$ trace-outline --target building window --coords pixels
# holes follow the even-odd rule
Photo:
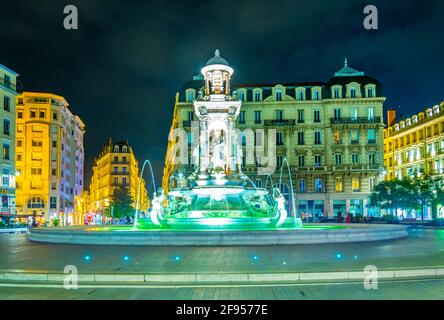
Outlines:
[[[339,88],[335,88],[334,91],[334,97],[335,99],[339,99],[340,97],[340,90]]]
[[[122,167],[122,173],[125,173],[123,174],[127,173],[127,168],[126,167]]]
[[[188,92],[187,95],[187,102],[192,102],[194,99],[194,92]]]
[[[321,138],[321,131],[319,129],[315,129],[314,135],[315,134],[314,144],[316,145],[320,145],[322,143]]]
[[[239,95],[239,101],[245,101],[245,93],[244,92],[240,92]]]
[[[4,86],[8,88],[10,88],[11,83],[11,79],[10,76],[9,76],[5,74],[4,77]]]
[[[245,111],[240,111],[239,116],[239,123],[241,124],[245,124]]]
[[[53,112],[53,120],[57,121],[58,118],[58,114],[55,112]]]
[[[3,133],[6,135],[10,135],[10,120],[8,119],[4,119],[3,129]]]
[[[298,157],[298,164],[300,167],[304,167],[305,165],[305,156],[301,155],[299,156]]]
[[[341,109],[337,108],[335,109],[334,110],[334,119],[336,120],[340,120],[341,118]]]
[[[45,204],[44,200],[40,197],[32,197],[32,198],[28,200],[27,204],[27,208],[30,209],[41,209],[45,208]]]
[[[370,153],[368,154],[369,164],[371,165],[375,165],[376,163],[375,155],[374,153]]]
[[[254,101],[256,102],[260,102],[262,100],[261,97],[261,93],[259,92],[255,92],[254,95]]]
[[[125,185],[127,184],[127,179],[126,178],[122,178],[122,184]]]
[[[315,178],[315,192],[322,192],[323,190],[323,183],[322,178]]]
[[[278,168],[282,167],[283,163],[283,157],[281,156],[277,156],[276,159],[277,166]]]
[[[356,88],[351,88],[350,91],[350,97],[352,98],[356,98]]]
[[[50,208],[52,209],[56,209],[57,207],[57,197],[55,197],[51,196],[50,199]]]
[[[350,138],[351,144],[359,144],[359,133],[358,129],[351,129],[350,134]]]
[[[353,192],[357,192],[360,191],[360,181],[359,177],[352,177],[352,190]]]
[[[343,192],[343,184],[342,177],[336,177],[335,180],[335,191],[338,192]]]
[[[374,92],[373,88],[368,88],[367,91],[367,97],[371,98],[374,97]]]
[[[337,130],[334,130],[334,144],[342,144],[342,142],[341,131],[339,129],[335,129]]]
[[[5,167],[2,171],[2,185],[5,187],[9,187],[10,175],[10,170],[6,168]]]
[[[118,172],[118,167],[114,167],[114,173],[117,174]]]
[[[275,94],[276,98],[276,101],[282,101],[282,91],[278,90],[278,92],[277,90]]]
[[[21,140],[17,140],[17,147],[22,147],[23,141]]]
[[[9,112],[10,110],[10,97],[6,96],[4,96],[4,110]]]
[[[279,121],[283,121],[283,115],[284,111],[282,110],[276,110],[276,120]]]
[[[376,143],[376,134],[375,129],[368,129],[368,143],[370,144],[372,144]]]
[[[284,139],[283,132],[276,132],[276,145],[284,145]]]
[[[299,192],[301,193],[305,193],[306,191],[306,180],[304,179],[299,179]]]
[[[316,167],[320,167],[322,163],[321,162],[321,157],[322,159],[321,155],[315,155],[314,160],[315,158],[315,165]]]
[[[342,154],[335,154],[335,164],[337,165],[341,165],[342,163]]]
[[[319,90],[318,92],[317,90],[313,92],[313,95],[312,100],[320,100],[320,95]]]
[[[304,135],[304,131],[298,131],[297,136],[298,134],[298,145],[303,145],[305,144]]]
[[[352,164],[358,164],[359,162],[359,154],[352,154]]]
[[[118,183],[118,179],[116,176],[114,179],[114,184],[117,185]]]
[[[22,119],[23,117],[23,112],[22,111],[18,111],[17,113],[17,117],[18,119]]]
[[[321,121],[320,114],[320,110],[314,110],[314,122],[316,123],[320,123]]]
[[[256,124],[261,124],[261,111],[254,111],[255,121],[254,119],[255,123]]]
[[[358,109],[356,108],[351,108],[350,112],[351,114],[351,119],[354,121],[358,120]]]
[[[22,154],[17,154],[17,161],[22,161]]]
[[[302,91],[298,91],[297,94],[297,100],[301,101],[304,100],[304,92]]]
[[[10,147],[8,143],[4,143],[3,146],[3,158],[6,160],[10,160]]]
[[[45,112],[43,111],[39,111],[39,118],[44,119],[45,117]]]
[[[297,110],[298,119],[297,120],[298,123],[304,123],[304,110]]]
[[[190,125],[193,120],[194,122],[194,112],[192,111],[188,111],[187,116],[188,114],[188,120],[190,123]]]
[[[372,107],[368,107],[367,112],[369,122],[370,121],[374,120],[374,108]]]
[[[30,110],[30,118],[36,118],[36,111],[34,110]]]
[[[42,168],[31,168],[31,175],[42,175]]]

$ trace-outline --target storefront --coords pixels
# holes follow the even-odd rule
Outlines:
[[[15,189],[13,188],[4,187],[0,187],[0,202],[1,200],[0,216],[3,222],[8,221],[16,214],[15,205]]]

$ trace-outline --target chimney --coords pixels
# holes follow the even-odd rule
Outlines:
[[[389,127],[394,125],[396,121],[396,110],[392,109],[388,109],[390,110],[387,110],[387,126]]]

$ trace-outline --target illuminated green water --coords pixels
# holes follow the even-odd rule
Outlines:
[[[281,227],[253,226],[249,227],[245,226],[235,226],[235,225],[227,227],[227,226],[219,227],[221,226],[216,226],[209,228],[206,226],[199,227],[195,225],[191,226],[188,228],[175,226],[167,227],[160,227],[153,225],[136,228],[130,225],[120,225],[100,226],[96,226],[85,229],[88,231],[99,232],[115,231],[128,232],[136,232],[159,231],[167,232],[171,231],[178,232],[176,231],[183,232],[210,231],[250,231],[261,230],[265,231],[290,230],[327,230],[346,229],[346,226],[336,226],[322,225],[318,226],[314,225],[305,225],[301,227],[292,227],[291,223],[284,223]]]

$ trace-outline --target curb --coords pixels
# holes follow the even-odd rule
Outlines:
[[[330,272],[308,273],[208,273],[197,274],[193,273],[185,274],[78,274],[78,281],[82,283],[107,284],[126,283],[175,284],[209,284],[256,283],[302,283],[305,281],[313,281],[344,280],[348,281],[353,280],[363,280],[368,276],[362,271],[355,271],[351,272]],[[65,278],[68,274],[59,273],[25,272],[2,271],[0,274],[0,283],[10,281],[15,281],[19,283],[34,282],[40,283],[45,282],[50,283],[63,282]],[[439,278],[444,277],[444,268],[429,268],[426,269],[382,270],[378,271],[378,279],[385,280],[424,278]]]

